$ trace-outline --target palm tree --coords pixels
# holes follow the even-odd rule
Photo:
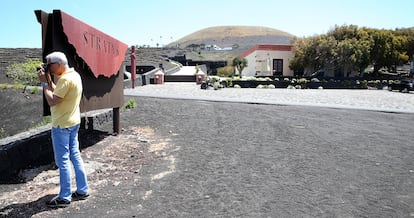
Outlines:
[[[246,59],[245,58],[237,57],[235,58],[234,58],[232,62],[232,66],[236,68],[239,73],[240,78],[242,78],[242,72],[244,68],[248,66],[248,63]]]

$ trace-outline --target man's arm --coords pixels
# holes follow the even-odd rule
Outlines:
[[[53,92],[49,86],[48,85],[44,85],[43,88],[46,100],[47,100],[49,106],[53,106],[57,104],[62,101],[62,98],[59,97],[53,94]],[[53,83],[52,82],[52,86],[55,86]],[[52,87],[54,88],[56,87]]]

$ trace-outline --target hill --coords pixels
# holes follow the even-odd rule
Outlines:
[[[239,44],[239,46],[249,46],[261,43],[262,44],[289,44],[294,35],[283,31],[271,28],[266,27],[254,26],[218,26],[214,27],[211,27],[200,30],[186,36],[174,42],[169,44],[168,46],[172,47],[179,44],[179,47],[183,48],[191,44],[215,44],[221,47],[231,46],[235,44]]]
[[[215,26],[202,29],[186,36],[167,45],[167,47],[174,48],[188,49],[192,45],[216,45],[221,48],[232,47],[233,49],[229,51],[219,51],[211,50],[207,52],[204,51],[202,56],[206,60],[226,60],[230,57],[234,57],[239,55],[253,46],[259,44],[290,44],[292,39],[294,38],[294,35],[280,30],[266,27],[256,26]],[[197,60],[199,55],[196,53],[187,52],[187,57],[194,60]]]

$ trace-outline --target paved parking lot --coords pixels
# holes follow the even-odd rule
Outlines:
[[[137,102],[137,108],[121,112],[122,135],[114,136],[107,133],[112,127],[111,123],[90,135],[83,135],[82,140],[91,142],[82,150],[91,186],[91,197],[86,201],[74,202],[66,209],[50,210],[44,205],[58,190],[57,170],[47,166],[31,170],[28,181],[23,184],[1,185],[2,195],[0,199],[0,215],[43,217],[414,217],[414,148],[411,135],[414,131],[413,95],[379,90],[271,90],[243,89],[201,90],[194,84],[166,84],[147,86],[125,91],[125,100],[132,99]]]
[[[208,90],[202,90],[199,85],[192,83],[166,83],[162,85],[147,85],[125,90],[125,95],[154,97],[184,99],[206,100],[215,101],[240,102],[271,104],[315,106],[324,107],[357,109],[396,112],[414,113],[414,93],[402,93],[395,91],[391,92],[386,90],[353,90],[327,89],[323,90],[309,89],[256,89],[246,88],[242,89],[228,88],[217,90],[210,89]]]

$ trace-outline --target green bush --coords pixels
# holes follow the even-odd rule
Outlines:
[[[26,85],[25,85],[21,83],[16,83],[14,84],[13,84],[12,88],[18,90],[23,90],[24,93],[26,89]]]
[[[233,80],[231,78],[227,78],[225,81],[226,83],[226,87],[233,87]]]
[[[223,67],[217,68],[217,75],[221,77],[229,77],[233,76],[234,72],[234,68],[231,66],[227,66]]]
[[[0,89],[8,89],[9,87],[9,85],[7,84],[0,84]]]
[[[37,94],[41,92],[42,90],[42,88],[35,87],[31,87],[33,88],[30,88],[29,92],[32,94]]]
[[[44,126],[52,122],[52,119],[50,115],[48,116],[44,116],[41,122],[38,123],[33,126],[32,126],[29,128],[27,129],[35,129],[39,127]]]
[[[50,116],[45,116],[46,117],[43,117],[42,121],[36,126],[38,127],[43,126],[52,122],[52,117]]]
[[[36,86],[40,83],[39,82],[37,74],[36,67],[40,66],[42,62],[41,61],[40,59],[28,59],[26,62],[13,64],[6,67],[6,75],[11,78],[12,78],[15,84],[20,84],[27,85]]]
[[[136,101],[132,99],[130,99],[125,103],[123,108],[126,109],[131,109],[136,107],[137,105]]]
[[[298,84],[305,84],[309,81],[305,78],[301,78],[296,81]]]
[[[365,80],[361,81],[360,82],[360,87],[366,89],[368,88],[368,82]]]

